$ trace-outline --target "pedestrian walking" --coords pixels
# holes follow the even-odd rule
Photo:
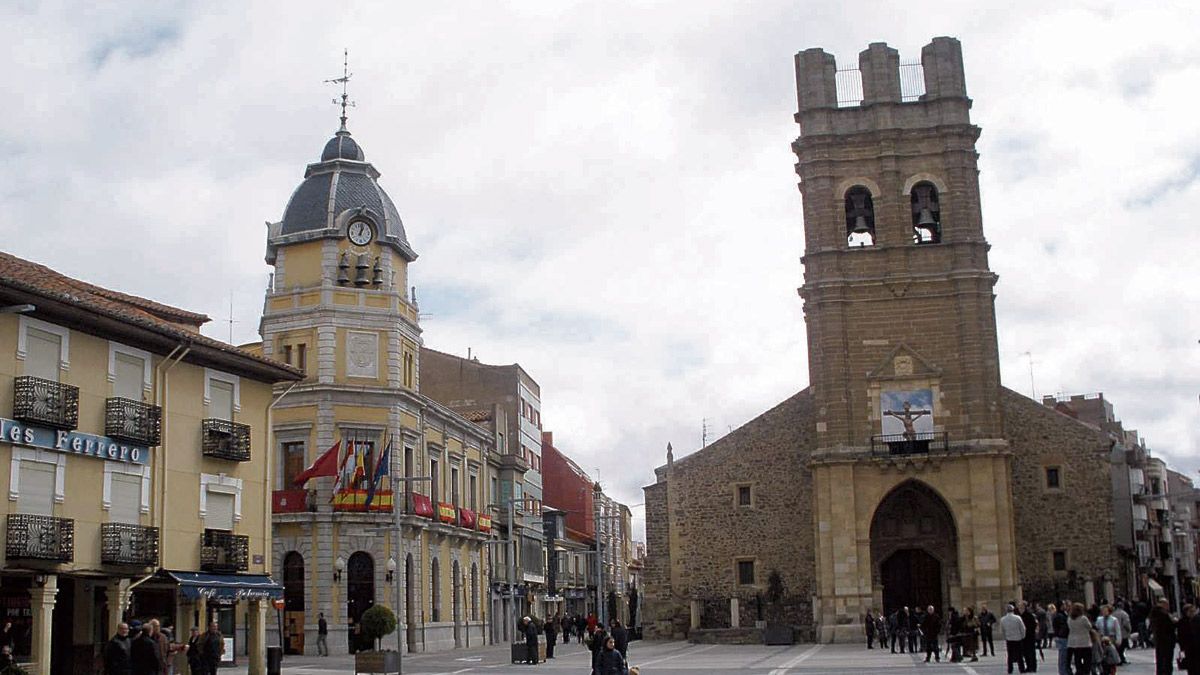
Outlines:
[[[868,649],[873,649],[873,645],[875,638],[877,625],[873,614],[873,610],[868,607],[864,620],[864,628],[866,636]]]
[[[318,621],[317,648],[318,655],[323,656],[329,656],[329,650],[327,642],[328,636],[328,622],[324,616],[323,612],[319,612]]]
[[[131,640],[130,648],[131,660],[131,669],[132,675],[159,675],[160,671],[159,648],[156,640],[153,635],[153,628],[149,623],[141,625],[141,632]]]
[[[189,640],[187,644],[186,653],[188,667],[191,675],[200,675],[205,672],[204,647],[204,636],[200,631],[199,627],[193,626],[190,630]]]
[[[1075,675],[1092,675],[1092,623],[1086,615],[1082,603],[1074,603],[1071,607],[1068,622],[1068,646]]]
[[[522,630],[525,638],[526,650],[525,664],[537,665],[539,661],[538,646],[538,639],[539,631],[536,625],[528,615],[522,618]]]
[[[1006,652],[1006,672],[1011,674],[1015,663],[1019,673],[1025,673],[1025,669],[1022,646],[1026,631],[1025,623],[1016,613],[1016,608],[1010,604],[1005,607],[1006,612],[999,622],[1002,636],[1005,640]]]
[[[616,648],[614,638],[608,637],[600,650],[594,670],[595,675],[625,675],[626,671],[626,660]]]
[[[218,621],[211,621],[208,630],[203,639],[203,675],[217,675],[217,671],[225,651],[224,638],[219,629]]]
[[[1101,665],[1100,672],[1104,675],[1116,675],[1118,666],[1120,665],[1120,656],[1110,637],[1103,637],[1101,640]]]
[[[1100,615],[1096,623],[1096,628],[1102,638],[1107,637],[1112,641],[1114,645],[1120,643],[1122,639],[1122,632],[1119,620],[1113,614],[1113,608],[1108,604],[1101,606]]]
[[[1119,600],[1116,604],[1113,614],[1119,621],[1121,627],[1122,639],[1116,646],[1120,658],[1121,664],[1126,664],[1125,652],[1129,647],[1133,630],[1131,617],[1125,608],[1125,603]]]
[[[1174,658],[1176,634],[1175,621],[1169,611],[1169,602],[1164,598],[1160,598],[1153,609],[1149,613],[1149,632],[1153,640],[1155,652],[1156,675],[1172,675],[1174,668]]]
[[[629,635],[628,631],[619,620],[613,620],[611,635],[614,641],[615,647],[621,654],[627,661],[627,657],[629,639]]]
[[[557,616],[546,619],[544,626],[544,631],[546,638],[546,656],[547,660],[554,658],[554,650],[557,640],[557,634],[559,623]]]
[[[972,607],[964,607],[963,618],[963,628],[962,647],[965,655],[970,657],[970,661],[974,662],[978,661],[979,636],[978,633],[980,626],[979,620]]]
[[[1020,600],[1019,605],[1020,617],[1024,624],[1026,632],[1022,644],[1022,657],[1026,672],[1036,672],[1038,666],[1037,641],[1038,623],[1036,615],[1028,603]]]
[[[103,662],[106,675],[132,675],[132,658],[128,624],[122,622],[118,624],[116,633],[105,645],[103,653]]]
[[[610,637],[606,632],[602,625],[597,624],[591,634],[591,640],[589,647],[591,654],[591,666],[594,672],[598,665],[599,657],[603,650],[604,646]]]
[[[1057,651],[1057,675],[1071,675],[1070,657],[1068,646],[1069,629],[1068,622],[1067,604],[1064,600],[1060,608],[1052,604],[1048,606],[1048,612],[1050,616],[1050,631],[1053,641],[1053,645]]]

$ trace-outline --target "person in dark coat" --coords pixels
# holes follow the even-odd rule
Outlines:
[[[1036,672],[1038,663],[1037,650],[1038,619],[1031,607],[1024,601],[1019,601],[1019,615],[1025,627],[1026,633],[1021,645],[1022,660],[1027,673]]]
[[[203,675],[216,675],[224,650],[224,639],[219,629],[218,621],[212,621],[203,639]]]
[[[988,656],[990,647],[990,655],[995,656],[993,636],[993,627],[997,621],[995,615],[989,611],[986,604],[981,604],[980,612],[978,617],[980,633],[980,640],[982,647],[983,655]]]
[[[153,635],[153,628],[148,624],[143,624],[141,632],[130,643],[131,665],[131,675],[160,675],[160,650],[157,641]]]
[[[554,647],[556,646],[559,621],[558,617],[549,617],[544,624],[544,631],[546,638],[546,656],[547,660],[554,658]]]
[[[586,619],[583,615],[578,615],[575,620],[576,631],[576,635],[578,639],[578,643],[582,644],[584,642],[585,636],[588,632],[588,623]]]
[[[535,665],[539,663],[538,646],[538,639],[539,631],[536,625],[529,616],[525,616],[522,621],[523,631],[526,643],[526,658],[525,663]]]
[[[204,670],[203,643],[204,637],[200,632],[199,627],[193,626],[190,631],[189,639],[187,643],[186,656],[190,673],[193,675],[199,675],[205,672]]]
[[[1200,674],[1200,633],[1196,633],[1193,620],[1196,616],[1196,609],[1190,604],[1184,604],[1180,618],[1177,624],[1177,643],[1183,653],[1182,660],[1182,668],[1190,675]]]
[[[629,635],[628,631],[619,620],[613,620],[611,635],[614,641],[616,650],[621,653],[622,657],[627,660],[627,656],[629,639]]]
[[[1165,598],[1161,598],[1149,614],[1150,631],[1154,642],[1156,665],[1156,675],[1169,675],[1173,674],[1176,630],[1175,621],[1169,611],[1169,603]]]
[[[603,650],[603,646],[610,637],[604,629],[602,625],[596,625],[592,635],[589,647],[592,653],[591,663],[593,671],[598,667],[598,660],[600,655]]]
[[[961,638],[962,630],[962,619],[955,607],[951,606],[948,612],[948,620],[947,647],[950,654],[950,661],[956,663],[962,660]]]
[[[108,675],[131,675],[132,667],[131,646],[129,636],[129,626],[125,623],[120,623],[117,628],[117,632],[105,645],[103,653],[104,672]]]
[[[594,671],[594,675],[625,675],[626,671],[626,663],[625,659],[615,647],[615,642],[612,637],[608,637],[599,652]]]
[[[873,649],[874,640],[875,638],[877,625],[871,609],[868,609],[864,619],[864,627],[868,649]]]
[[[940,616],[936,612],[933,606],[929,605],[926,610],[924,619],[922,620],[920,628],[924,641],[926,658],[924,662],[929,663],[930,656],[934,656],[936,661],[940,663],[940,649],[938,639],[940,633],[942,629],[942,621]]]

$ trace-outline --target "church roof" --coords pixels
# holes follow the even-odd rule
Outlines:
[[[277,246],[316,239],[344,237],[350,220],[367,220],[371,222],[381,243],[392,247],[411,263],[417,256],[407,240],[405,229],[397,207],[378,182],[380,174],[365,158],[364,151],[343,127],[324,146],[320,161],[307,166],[304,179],[293,193],[285,208],[282,221],[269,224],[267,262],[273,265]]]

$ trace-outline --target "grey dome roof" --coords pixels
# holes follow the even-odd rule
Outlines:
[[[339,131],[326,145],[321,156],[321,161],[327,161],[335,159],[344,159],[358,161],[365,161],[365,156],[357,142],[353,139],[348,131]]]
[[[366,162],[361,148],[351,137],[349,132],[342,129],[326,143],[319,162],[308,165],[303,182],[297,187],[285,208],[282,221],[271,224],[268,237],[268,263],[274,257],[273,250],[278,245],[315,239],[343,237],[350,219],[371,221],[381,244],[390,245],[409,261],[416,260],[416,254],[409,245],[399,212],[390,198],[378,183],[379,173],[370,163]]]

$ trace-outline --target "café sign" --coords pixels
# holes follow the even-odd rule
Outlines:
[[[150,461],[149,447],[129,444],[108,437],[73,431],[58,430],[26,424],[15,420],[0,417],[0,442],[4,442],[99,459],[145,465]]]

